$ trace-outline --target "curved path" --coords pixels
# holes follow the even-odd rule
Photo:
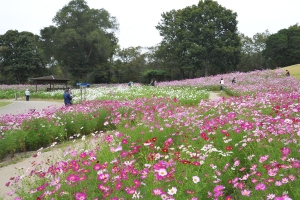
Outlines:
[[[15,177],[21,175],[21,174],[25,175],[29,173],[30,169],[36,168],[36,165],[43,165],[48,159],[50,157],[58,159],[61,157],[62,153],[60,149],[56,149],[50,151],[44,152],[40,155],[36,157],[32,157],[33,153],[28,153],[26,156],[23,152],[19,154],[19,162],[5,166],[0,168],[0,179],[1,177],[0,186],[0,199],[7,200],[13,200],[16,195],[8,196],[6,194],[13,190],[5,185],[11,177]],[[4,101],[8,101],[13,102],[6,106],[0,108],[0,117],[6,114],[17,114],[26,113],[31,111],[31,109],[39,110],[44,109],[50,106],[54,106],[58,107],[63,106],[63,102],[40,101],[10,100],[1,100]],[[222,98],[220,92],[211,92],[209,99],[212,100],[218,100]]]
[[[2,100],[0,101],[10,102],[12,103],[8,105],[3,107],[0,107],[0,118],[1,116],[1,115],[10,114],[14,114],[12,115],[18,114],[22,114],[27,113],[33,110],[40,111],[38,110],[44,109],[48,107],[54,107],[52,106],[59,107],[64,106],[63,101],[44,101],[34,100],[30,101],[20,100]]]

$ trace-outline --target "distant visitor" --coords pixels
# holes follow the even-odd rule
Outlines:
[[[235,76],[232,80],[232,84],[236,83]]]
[[[72,103],[72,97],[69,93],[69,89],[66,89],[63,96],[64,98],[65,107],[66,106],[70,106]]]
[[[29,101],[30,96],[30,92],[29,89],[26,89],[25,93],[26,99],[26,101]]]
[[[220,90],[223,91],[224,82],[223,78],[221,78],[220,83]]]
[[[290,73],[287,69],[286,72],[286,76],[290,76]]]
[[[133,82],[131,80],[128,84],[129,87],[133,86]]]

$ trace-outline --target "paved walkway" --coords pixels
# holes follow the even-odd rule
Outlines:
[[[16,163],[0,168],[0,179],[1,177],[0,186],[0,199],[2,198],[5,200],[14,200],[15,194],[10,197],[5,194],[11,192],[11,188],[5,186],[11,177],[15,177],[24,174],[29,174],[23,171],[29,170],[35,168],[37,163],[45,163],[50,158],[54,159],[55,158],[59,158],[62,154],[61,149],[57,149],[47,152],[43,152],[40,156],[36,157],[32,157],[33,152],[29,153],[26,155],[23,153],[17,154],[16,157],[18,156],[20,160]],[[30,111],[30,109],[34,109],[39,110],[44,109],[50,106],[63,106],[63,102],[34,101],[16,100],[1,100],[4,101],[9,101],[12,103],[0,108],[0,117],[6,114],[15,114],[26,113]],[[221,98],[220,92],[211,92],[209,99],[213,100],[217,100]]]
[[[29,112],[33,109],[37,111],[44,109],[48,107],[54,107],[52,106],[59,107],[63,106],[63,101],[45,101],[33,100],[28,101],[21,99],[23,100],[2,100],[0,101],[10,102],[12,103],[8,105],[3,107],[0,107],[0,118],[1,116],[1,115],[10,114],[24,114]]]
[[[218,100],[222,98],[221,96],[221,92],[210,92],[210,93],[209,99],[212,100]]]

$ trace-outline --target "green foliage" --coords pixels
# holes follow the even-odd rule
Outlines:
[[[271,34],[273,35],[269,36],[266,42],[266,48],[264,52],[264,56],[265,56],[268,61],[269,59],[270,64],[273,68],[278,67],[282,67],[291,65],[298,64],[300,63],[300,47],[299,49],[300,41],[300,27],[297,23],[296,25],[291,26],[287,29],[283,29],[279,30],[276,34]]]
[[[131,81],[136,82],[141,82],[142,73],[145,68],[146,65],[145,56],[142,52],[142,48],[138,46],[139,47],[132,47],[120,49],[117,49],[116,54],[116,61],[114,69],[114,75],[118,82],[127,82]]]
[[[45,57],[49,60],[52,55],[62,68],[62,72],[71,74],[75,79],[80,80],[87,81],[87,75],[95,70],[100,65],[107,62],[107,61],[112,55],[117,44],[117,40],[112,31],[115,31],[118,27],[118,25],[115,18],[110,16],[110,15],[105,9],[90,9],[84,0],[72,0],[68,4],[58,11],[53,20],[58,27],[49,26],[41,30],[41,45],[48,48],[44,51]]]
[[[145,78],[147,81],[148,84],[152,79],[158,80],[156,81],[162,81],[168,78],[170,78],[170,74],[164,70],[159,70],[159,69],[157,70],[147,70],[143,72],[144,79]]]
[[[45,61],[42,57],[41,50],[38,46],[38,36],[33,34],[29,32],[19,32],[15,30],[8,30],[4,35],[0,35],[0,55],[1,59],[0,66],[0,72],[4,77],[6,82],[13,83],[26,83],[30,77],[40,76],[44,75],[47,71],[45,67]]]
[[[205,69],[205,75],[208,75],[208,68],[212,74],[225,73],[236,69],[236,65],[239,63],[240,44],[240,40],[237,33],[237,28],[236,13],[221,6],[215,1],[207,0],[209,1],[199,1],[198,5],[189,7],[179,10],[174,10],[162,14],[162,20],[156,28],[158,29],[163,39],[158,50],[157,55],[166,62],[168,62],[170,67],[179,69],[181,79],[191,76],[191,78],[195,76],[197,70]]]
[[[269,31],[267,29],[266,31],[262,33],[258,33],[253,36],[253,38],[248,37],[243,34],[238,35],[241,39],[242,46],[241,47],[241,61],[238,66],[238,71],[242,71],[246,72],[249,71],[266,69],[270,67],[266,61],[265,57],[263,55],[263,51],[265,50],[266,46],[266,41],[270,35]]]
[[[21,126],[20,130],[13,130],[5,131],[5,133],[0,139],[0,160],[10,154],[12,158],[15,153],[36,150],[47,147],[51,144],[55,142],[62,142],[66,141],[71,140],[80,136],[89,135],[96,131],[106,131],[113,130],[117,127],[106,118],[110,115],[110,112],[105,109],[100,109],[93,113],[77,113],[73,112],[69,113],[57,113],[57,116],[50,121],[45,118],[34,118],[24,121]],[[56,123],[56,118],[57,118],[65,123]],[[126,109],[124,108],[123,112],[127,113]],[[109,123],[105,124],[106,120]]]

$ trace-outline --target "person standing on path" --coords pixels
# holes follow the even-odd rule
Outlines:
[[[224,82],[223,78],[221,78],[220,83],[220,90],[223,91]]]
[[[30,96],[30,92],[29,89],[26,89],[25,93],[26,99],[26,101],[29,101]]]
[[[72,92],[70,87],[67,88],[69,93],[71,97],[70,105],[72,105],[72,99],[73,97]]]
[[[69,91],[70,90],[66,89],[63,96],[64,98],[64,102],[65,106],[69,106],[72,104],[71,100],[72,102],[72,97],[69,93]]]

